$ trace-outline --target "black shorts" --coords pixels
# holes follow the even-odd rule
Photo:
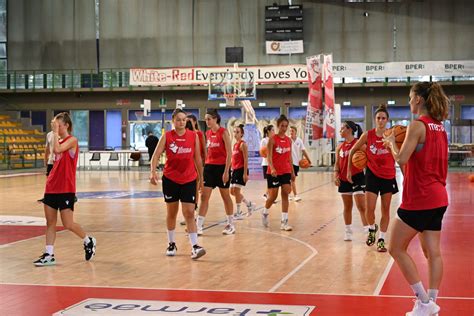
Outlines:
[[[53,164],[49,164],[47,165],[46,176],[49,176],[50,173],[53,168],[54,165]]]
[[[399,192],[396,180],[395,178],[391,179],[386,179],[378,177],[368,168],[366,168],[365,181],[366,184],[365,191],[375,193],[377,196],[380,192],[380,195],[385,195],[383,194],[390,193],[395,194]]]
[[[340,183],[338,190],[339,193],[347,194],[351,194],[355,193],[359,194],[361,193],[365,193],[365,176],[363,172],[361,172],[352,176],[352,179],[353,183],[341,180]]]
[[[267,187],[270,188],[277,188],[285,184],[291,184],[291,174],[289,173],[285,173],[287,174],[277,175],[277,177],[273,177],[271,174],[267,174]]]
[[[295,176],[295,178],[298,174],[300,167],[296,165],[293,165],[293,168]]]
[[[263,175],[264,179],[267,179],[267,173],[268,165],[263,165],[262,167],[263,171]]]
[[[69,209],[74,210],[74,205],[77,200],[76,199],[75,193],[61,193],[57,194],[49,193],[45,193],[44,198],[40,201],[46,205],[56,210],[60,210]]]
[[[416,230],[422,232],[426,230],[433,231],[440,231],[442,227],[442,223],[443,217],[447,209],[447,206],[443,206],[438,208],[426,210],[406,210],[399,208],[397,212],[398,217],[406,224]]]
[[[179,184],[163,176],[162,179],[162,187],[164,198],[166,203],[170,203],[180,201],[183,203],[196,203],[196,189],[197,187],[196,180],[183,184]]]
[[[231,179],[230,181],[232,187],[234,185],[240,187],[245,186],[246,182],[245,184],[243,177],[244,173],[244,168],[238,168],[240,169],[232,170],[231,175]],[[247,168],[247,170],[247,176],[249,173]]]
[[[206,164],[204,167],[204,186],[206,187],[210,187],[214,189],[215,187],[224,188],[229,188],[230,186],[230,181],[231,175],[229,169],[229,180],[225,185],[222,181],[222,176],[224,172],[225,168],[225,165],[218,165]]]

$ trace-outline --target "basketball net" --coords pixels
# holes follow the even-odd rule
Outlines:
[[[141,121],[143,120],[144,112],[142,111],[135,111],[135,115],[137,119],[137,121]]]
[[[234,93],[224,93],[224,97],[226,101],[226,105],[229,106],[234,106],[235,104],[235,100],[237,95]]]

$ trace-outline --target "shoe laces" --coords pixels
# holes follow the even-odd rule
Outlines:
[[[176,249],[177,250],[176,244],[174,243],[169,243],[169,245],[167,249],[168,251],[172,251]]]

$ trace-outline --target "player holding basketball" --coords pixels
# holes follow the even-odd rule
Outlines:
[[[263,136],[264,136],[260,142],[260,148],[266,148],[268,144],[269,138],[273,137],[275,133],[274,128],[274,126],[270,124],[263,128]],[[267,179],[267,175],[268,163],[267,157],[262,157],[262,163],[261,163],[263,171],[263,175],[264,179]],[[268,188],[266,192],[264,195],[265,201],[268,197]]]
[[[337,192],[341,193],[341,197],[344,205],[344,214],[345,230],[344,241],[351,241],[353,232],[352,227],[352,218],[353,198],[360,213],[361,219],[365,230],[369,228],[365,217],[366,209],[364,196],[365,190],[365,178],[363,170],[353,167],[352,172],[352,183],[349,182],[347,178],[347,171],[349,152],[356,143],[358,139],[362,134],[362,130],[360,126],[352,121],[345,121],[342,125],[340,131],[340,136],[345,139],[336,149],[336,158],[334,170],[335,185],[339,187]],[[355,133],[357,133],[357,138],[355,137]]]
[[[387,125],[389,114],[387,110],[386,105],[382,104],[375,110],[375,128],[364,133],[352,148],[349,155],[348,159],[347,178],[348,182],[353,183],[352,176],[352,157],[357,150],[361,149],[363,145],[366,145],[367,164],[365,181],[366,181],[365,195],[366,201],[366,220],[370,226],[366,245],[371,246],[376,242],[376,233],[379,227],[375,222],[375,209],[379,193],[381,197],[381,212],[380,231],[377,243],[377,251],[382,252],[386,252],[385,241],[385,235],[389,226],[390,216],[390,206],[392,195],[398,192],[397,183],[395,177],[395,161],[389,149],[385,148],[382,137]]]
[[[414,308],[408,315],[433,315],[439,312],[439,306],[435,304],[443,272],[443,264],[440,247],[441,230],[443,217],[448,207],[448,197],[446,189],[446,183],[448,164],[448,147],[447,134],[442,123],[448,116],[449,101],[442,88],[438,83],[420,82],[412,86],[410,93],[410,109],[413,114],[420,116],[408,126],[406,138],[400,149],[397,145],[393,134],[385,138],[385,144],[389,146],[397,163],[406,166],[404,176],[402,202],[397,213],[397,219],[392,227],[392,240],[390,244],[390,252],[417,297]],[[424,288],[412,257],[408,254],[407,249],[415,235],[419,236],[429,266],[429,288],[427,293]]]
[[[150,182],[156,186],[158,182],[158,176],[156,168],[161,154],[165,152],[167,158],[162,177],[162,188],[167,208],[167,216],[166,220],[169,245],[166,251],[166,256],[175,256],[177,249],[175,241],[175,231],[177,214],[179,210],[179,201],[181,201],[182,212],[186,222],[187,230],[192,248],[191,259],[197,259],[201,257],[206,253],[204,249],[198,245],[196,224],[194,218],[194,206],[196,194],[196,188],[197,182],[202,183],[202,165],[198,137],[195,132],[185,129],[186,121],[186,114],[182,109],[176,108],[172,115],[172,122],[175,129],[166,132],[159,142],[152,157],[151,164]]]
[[[303,156],[307,159],[311,166],[311,161],[302,141],[301,138],[297,137],[297,130],[295,126],[290,126],[290,136],[292,143],[292,156],[293,166],[295,177],[295,179],[298,175],[299,169],[299,163]],[[293,198],[295,202],[301,201],[301,197],[297,196],[296,181],[292,181],[291,186],[293,194]],[[291,196],[288,198],[291,200]]]
[[[199,208],[198,225],[198,234],[202,235],[203,231],[203,227],[209,204],[209,201],[213,188],[218,187],[224,203],[224,206],[227,217],[227,223],[222,233],[226,235],[230,235],[235,233],[235,227],[233,221],[233,204],[229,193],[230,179],[230,172],[232,151],[230,135],[227,130],[219,125],[221,120],[220,116],[216,109],[208,109],[205,117],[206,123],[209,129],[206,133],[207,143],[207,156],[204,168],[204,187],[201,192],[201,203]]]
[[[265,227],[269,227],[268,215],[269,217],[269,209],[277,198],[279,187],[281,187],[282,208],[280,229],[286,231],[291,231],[292,227],[288,225],[288,210],[289,204],[288,197],[291,190],[291,181],[295,181],[295,175],[292,167],[291,144],[291,139],[285,135],[289,124],[288,118],[284,115],[282,115],[277,119],[278,134],[277,134],[270,138],[267,146],[267,158],[268,162],[267,179],[267,184],[269,191],[269,195],[262,214],[262,222]]]
[[[244,125],[240,124],[239,126],[234,127],[234,137],[236,142],[233,146],[232,154],[231,169],[230,193],[235,197],[236,205],[236,211],[233,217],[238,220],[243,219],[243,214],[241,210],[241,202],[245,203],[248,211],[247,215],[250,216],[255,208],[252,202],[246,199],[241,192],[241,190],[246,184],[248,180],[248,147],[245,141],[242,139],[244,134]]]
[[[61,220],[65,228],[71,231],[83,240],[86,261],[91,260],[95,254],[96,248],[96,239],[87,235],[79,224],[75,222],[73,217],[76,189],[76,170],[79,153],[78,139],[71,135],[73,125],[69,113],[63,112],[56,115],[51,124],[53,133],[52,141],[55,158],[53,167],[47,179],[44,197],[41,201],[44,205],[44,211],[47,223],[45,251],[42,256],[33,263],[37,266],[46,266],[55,265],[56,261],[54,255],[54,244],[56,236],[57,211],[60,211]]]

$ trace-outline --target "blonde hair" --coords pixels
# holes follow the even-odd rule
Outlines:
[[[438,121],[442,121],[448,118],[449,112],[449,100],[444,91],[441,85],[435,82],[418,82],[412,86],[411,91],[424,99],[424,104],[430,116]]]
[[[68,112],[62,112],[58,114],[54,117],[55,120],[59,120],[58,119],[62,120],[64,124],[68,124],[68,129],[67,127],[68,133],[71,133],[72,131],[73,124],[69,114]]]

